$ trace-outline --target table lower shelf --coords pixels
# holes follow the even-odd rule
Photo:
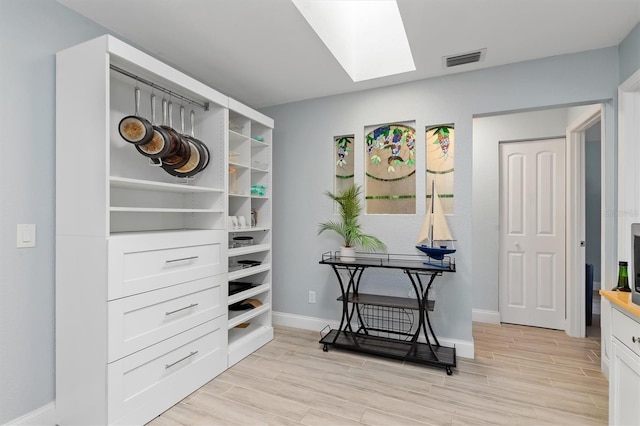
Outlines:
[[[349,293],[346,300],[350,303],[356,303],[362,305],[368,305],[416,310],[420,310],[419,301],[414,298],[409,298],[388,296],[362,293],[357,294]],[[427,304],[426,307],[428,311],[433,311],[435,306],[435,300],[427,300]],[[344,301],[344,296],[338,296],[337,301]]]
[[[415,350],[411,348],[412,342],[397,340],[347,331],[332,330],[318,342],[325,345],[323,350],[327,351],[328,344],[337,348],[402,360],[414,363],[421,364],[444,367],[448,375],[452,375],[451,368],[456,366],[456,349],[432,344],[433,354],[427,343],[416,342]]]

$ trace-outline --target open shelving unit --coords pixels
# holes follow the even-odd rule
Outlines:
[[[228,302],[229,306],[247,299],[258,299],[263,305],[247,311],[230,312],[228,326],[229,366],[234,364],[273,338],[271,303],[272,293],[271,253],[272,249],[271,225],[272,221],[271,204],[271,194],[272,138],[273,120],[230,100],[229,107],[228,155],[229,183],[228,211],[230,216],[244,217],[245,227],[230,227],[231,220],[227,222],[230,247],[228,252],[230,269],[229,282],[245,282],[254,285],[249,289],[229,297]],[[252,244],[240,247],[232,247],[235,237],[252,238]],[[255,266],[237,269],[237,261],[252,260],[261,263]],[[264,191],[262,195],[254,193],[253,186],[258,186]]]

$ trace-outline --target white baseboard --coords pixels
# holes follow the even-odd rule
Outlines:
[[[286,313],[278,312],[273,311],[272,314],[272,318],[274,325],[279,325],[289,327],[315,331],[319,332],[328,325],[333,329],[337,329],[340,325],[339,321],[329,320]]]
[[[297,315],[293,314],[278,312],[273,311],[272,316],[274,325],[279,325],[289,327],[315,331],[319,332],[328,325],[333,329],[337,329],[340,325],[339,321]],[[474,359],[474,346],[473,341],[467,341],[445,338],[437,336],[441,345],[456,348],[456,355],[460,357]]]
[[[477,309],[472,309],[472,321],[477,322],[497,324],[501,323],[500,322],[500,313],[496,311],[492,311]]]
[[[20,425],[29,426],[52,426],[56,424],[55,417],[55,402],[52,402],[5,424],[5,426],[16,426]]]
[[[438,336],[439,343],[443,346],[452,347],[456,347],[456,356],[463,358],[474,359],[475,356],[473,340],[469,341],[458,340],[454,339],[445,338]]]

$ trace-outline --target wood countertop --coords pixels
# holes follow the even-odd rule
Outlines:
[[[622,292],[606,290],[600,290],[599,294],[611,302],[617,305],[629,313],[636,316],[640,319],[640,305],[635,304],[631,301],[631,297],[632,293],[628,292]]]

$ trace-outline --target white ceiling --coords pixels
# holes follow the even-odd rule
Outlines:
[[[416,71],[357,83],[353,83],[290,0],[57,0],[65,5],[223,93],[255,108],[390,85],[399,83],[551,56],[618,45],[640,20],[640,0],[397,0],[416,65]],[[443,69],[442,57],[482,49],[487,48],[484,62]],[[385,61],[385,52],[380,52],[380,60]],[[367,25],[367,22],[354,22],[354,25]]]

